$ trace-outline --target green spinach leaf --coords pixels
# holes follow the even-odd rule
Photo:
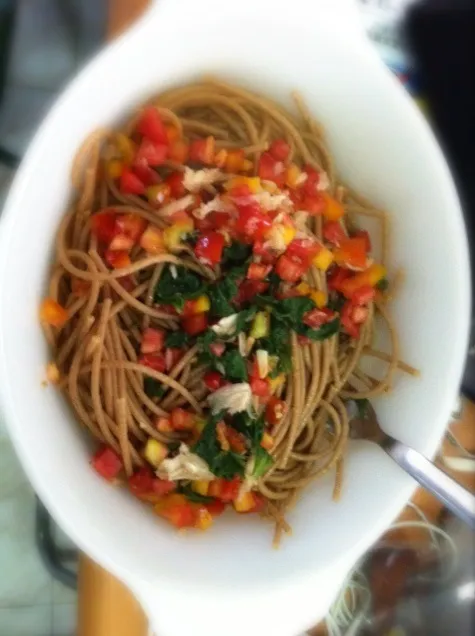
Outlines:
[[[154,378],[148,377],[144,377],[144,391],[148,397],[152,398],[154,397],[159,398],[163,397],[167,390],[167,388]]]
[[[389,287],[389,282],[387,278],[382,278],[376,285],[377,289],[381,291],[387,291]]]
[[[210,503],[215,500],[213,498],[208,496],[199,494],[192,490],[191,486],[188,484],[183,486],[179,487],[178,492],[186,497],[190,501],[198,503]]]
[[[232,267],[238,264],[242,264],[247,261],[250,257],[252,253],[252,246],[235,241],[228,246],[224,248],[223,253],[222,264],[225,266]]]
[[[240,382],[246,381],[248,377],[247,369],[245,361],[237,349],[233,349],[226,352],[220,357],[217,359],[224,369],[224,376],[228,379]]]
[[[210,313],[215,316],[220,318],[228,316],[235,313],[235,308],[231,303],[238,291],[237,283],[229,276],[208,286],[207,293],[211,303]]]
[[[160,304],[167,304],[172,305],[178,309],[182,309],[186,300],[196,298],[205,292],[205,284],[201,277],[184,267],[177,267],[177,277],[175,278],[171,275],[170,267],[167,267],[155,288],[154,293],[154,302]]]
[[[210,417],[203,431],[199,440],[192,450],[206,461],[214,475],[226,479],[231,479],[236,476],[244,476],[245,456],[232,452],[223,452],[216,438],[216,425],[224,416],[224,411]]]
[[[172,348],[180,348],[190,343],[190,339],[189,335],[182,331],[174,331],[172,332],[168,332],[165,338],[165,346]]]
[[[340,321],[338,317],[333,320],[323,325],[317,329],[313,329],[310,327],[303,324],[296,328],[296,332],[313,340],[317,341],[321,341],[331,337],[339,331],[340,325]]]

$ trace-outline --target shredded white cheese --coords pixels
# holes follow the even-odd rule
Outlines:
[[[200,457],[194,453],[192,453],[187,445],[183,443],[180,446],[178,455],[172,458],[163,460],[157,472],[157,476],[163,479],[167,479],[171,481],[184,480],[200,480],[209,481],[214,479],[214,475],[210,470],[208,464]]]
[[[292,203],[287,193],[272,194],[266,191],[263,191],[258,193],[254,194],[254,198],[259,205],[264,209],[268,211],[272,211],[281,208],[291,208]]]
[[[208,202],[200,204],[201,205],[192,212],[194,217],[199,219],[203,219],[209,214],[213,212],[230,212],[234,209],[229,205],[218,196]]]
[[[285,234],[285,227],[281,224],[275,223],[270,229],[267,236],[267,239],[264,243],[264,247],[269,249],[269,248],[278,252],[283,252],[287,249],[287,245],[284,238]]]
[[[319,179],[317,185],[317,190],[322,191],[324,191],[328,189],[330,185],[329,179],[327,173],[323,171],[319,173]]]
[[[210,328],[219,336],[230,336],[234,334],[236,327],[237,318],[237,314],[233,314],[223,318],[217,323]]]
[[[242,382],[223,387],[212,393],[208,397],[208,402],[213,413],[217,413],[223,410],[227,411],[231,414],[233,414],[245,411],[250,411],[252,404],[252,393],[249,383]]]
[[[197,192],[205,186],[212,184],[224,174],[218,169],[212,168],[210,169],[206,168],[195,171],[186,166],[183,181],[183,185],[185,189],[191,192]]]
[[[194,197],[191,194],[174,201],[173,201],[159,209],[158,214],[163,217],[171,216],[175,213],[186,209],[193,205],[195,201]]]

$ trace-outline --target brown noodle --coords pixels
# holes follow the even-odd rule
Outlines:
[[[166,442],[180,437],[178,433],[162,434],[153,426],[156,415],[166,415],[178,404],[202,414],[206,391],[201,380],[203,368],[198,366],[196,346],[190,350],[167,375],[138,364],[136,351],[142,328],[148,325],[176,329],[178,319],[153,307],[153,289],[159,280],[165,263],[183,266],[211,279],[213,272],[192,259],[190,254],[149,256],[138,250],[131,266],[111,272],[102,259],[89,228],[89,216],[100,208],[112,205],[118,212],[133,213],[163,228],[164,224],[152,206],[139,197],[122,195],[112,181],[103,177],[103,160],[109,156],[113,131],[100,131],[87,138],[74,161],[72,179],[77,196],[58,233],[55,260],[49,294],[69,311],[70,319],[62,329],[45,328],[62,378],[61,385],[81,422],[97,440],[108,444],[121,455],[127,476],[144,463],[140,450],[147,436]],[[398,339],[386,305],[375,303],[358,341],[342,340],[339,333],[325,341],[299,346],[295,332],[291,335],[292,371],[280,392],[287,405],[287,412],[275,431],[272,453],[275,463],[256,486],[269,502],[264,513],[275,520],[275,539],[278,543],[281,533],[291,531],[283,516],[309,482],[333,469],[336,473],[334,497],[338,498],[341,488],[344,456],[349,434],[348,416],[343,399],[376,397],[389,389],[396,368],[414,374],[415,370],[399,361]],[[358,215],[375,217],[381,224],[384,261],[387,253],[387,216],[338,182],[321,126],[314,121],[299,96],[295,96],[297,114],[290,114],[274,101],[212,78],[182,87],[168,90],[152,99],[166,121],[174,123],[189,139],[208,134],[215,135],[217,148],[241,148],[255,164],[273,138],[284,138],[290,144],[293,160],[300,165],[307,163],[327,173],[330,183],[329,191],[345,206],[344,224],[353,224]],[[376,320],[383,320],[390,335],[391,352],[376,351],[372,344]],[[387,363],[386,372],[380,381],[366,375],[359,366],[367,355]],[[170,389],[163,399],[151,398],[144,392],[144,379],[151,376]],[[324,274],[313,267],[306,278],[323,291],[326,286]],[[72,291],[73,279],[85,283],[87,294],[78,298]],[[132,276],[135,288],[128,292],[119,281],[123,276]],[[312,230],[321,240],[322,222],[310,220]],[[137,114],[121,128],[125,133],[132,131]]]

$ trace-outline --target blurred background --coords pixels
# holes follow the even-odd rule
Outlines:
[[[474,608],[473,535],[429,498],[418,493],[415,503],[419,509],[409,508],[403,513],[402,523],[411,522],[413,526],[385,536],[366,557],[326,624],[318,627],[313,634],[352,634],[386,636],[467,636],[473,633],[472,613]],[[363,24],[380,55],[409,91],[428,118],[448,158],[463,202],[470,246],[474,246],[475,182],[475,79],[475,22],[473,0],[359,0]],[[133,19],[148,0],[0,0],[0,210],[16,168],[33,134],[57,94],[81,66],[126,21]],[[78,553],[35,498],[12,450],[0,414],[0,636],[69,636],[77,632],[77,585]],[[452,457],[451,471],[474,488],[475,406],[465,401],[449,435],[438,459],[447,467],[446,457]],[[132,608],[125,592],[109,581],[104,588],[97,582],[105,576],[96,566],[82,564],[81,598],[88,605],[104,603],[104,592],[107,588],[113,615],[117,606]],[[145,620],[133,609],[121,626],[99,628],[89,621],[80,636],[146,636]],[[475,400],[475,359],[471,349],[461,392]],[[426,517],[448,535],[419,531],[418,524],[426,524]]]

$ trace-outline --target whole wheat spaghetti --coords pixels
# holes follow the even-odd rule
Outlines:
[[[296,94],[294,114],[269,99],[211,78],[161,93],[116,128],[93,133],[80,148],[73,166],[74,200],[59,229],[48,295],[41,308],[41,319],[54,357],[48,373],[66,395],[78,418],[100,445],[91,463],[104,478],[124,485],[176,526],[206,528],[227,504],[239,512],[258,511],[275,521],[275,543],[290,527],[284,517],[306,485],[331,470],[335,470],[335,498],[340,494],[349,429],[346,401],[369,399],[390,389],[395,371],[416,372],[399,360],[398,342],[387,304],[385,256],[388,233],[388,216],[340,183],[321,129]],[[367,215],[380,221],[383,253],[381,263],[372,260],[370,236],[358,228],[358,217]],[[386,363],[386,372],[379,380],[363,372],[360,361],[368,356]],[[372,340],[377,321],[389,331],[391,351],[377,351]]]

